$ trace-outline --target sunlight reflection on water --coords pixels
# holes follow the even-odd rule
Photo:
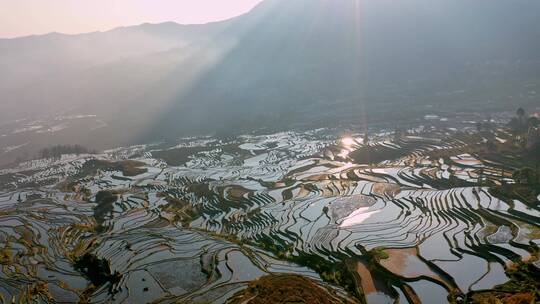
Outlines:
[[[354,225],[359,224],[363,222],[374,214],[375,214],[381,211],[382,210],[378,210],[366,212],[370,208],[368,207],[361,207],[346,217],[340,225],[340,227],[348,227]]]

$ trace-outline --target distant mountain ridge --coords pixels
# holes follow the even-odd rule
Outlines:
[[[148,137],[160,136],[166,130],[174,137],[183,131],[248,130],[254,126],[268,125],[276,128],[299,124],[313,123],[324,126],[341,121],[377,120],[382,117],[398,119],[427,105],[438,105],[436,109],[458,109],[474,104],[485,106],[490,102],[501,104],[508,103],[508,96],[527,92],[522,86],[540,76],[540,3],[532,1],[482,0],[478,1],[410,0],[397,1],[319,0],[267,0],[250,13],[239,18],[228,28],[228,32],[239,39],[236,45],[187,92],[181,92],[160,118]],[[177,120],[179,113],[190,113],[181,120]],[[465,94],[453,95],[463,90]]]
[[[225,27],[227,23],[223,22],[210,23],[203,26],[182,25],[171,22],[157,24],[144,24],[137,26],[123,27],[104,32],[97,32],[74,35],[52,33],[44,35],[7,39],[0,39],[0,79],[4,80],[0,84],[0,91],[11,91],[19,89],[25,90],[34,83],[42,81],[52,77],[63,77],[76,75],[87,69],[114,63],[123,60],[145,56],[173,49],[180,49],[194,43],[201,43],[217,33]],[[16,100],[18,95],[12,94],[12,98]]]

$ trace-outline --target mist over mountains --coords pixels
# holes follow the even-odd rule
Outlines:
[[[515,104],[539,101],[533,93],[540,82],[540,2],[532,0],[452,1],[434,0],[370,1],[348,0],[266,0],[247,14],[227,21],[201,25],[149,24],[81,35],[55,34],[0,40],[0,93],[2,100],[0,119],[6,121],[30,116],[80,114],[95,114],[107,123],[107,127],[87,132],[81,139],[108,137],[108,141],[120,144],[150,141],[186,135],[233,132],[261,127],[284,128],[308,124],[313,125],[379,119],[383,116],[395,119],[424,112],[428,105],[438,110],[475,109],[488,106],[515,108]]]

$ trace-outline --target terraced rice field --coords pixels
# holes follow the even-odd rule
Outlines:
[[[336,302],[399,303],[445,303],[451,301],[469,301],[467,295],[474,291],[487,290],[510,280],[505,269],[519,260],[535,263],[540,242],[540,210],[537,203],[532,205],[516,200],[504,201],[492,196],[485,185],[511,181],[512,166],[498,160],[482,159],[470,151],[462,133],[449,128],[415,128],[397,136],[384,131],[370,134],[368,142],[363,133],[343,135],[334,130],[321,129],[312,131],[240,136],[232,139],[200,138],[183,139],[173,145],[150,145],[115,149],[99,155],[65,156],[61,159],[32,161],[0,172],[0,303],[25,302],[43,303],[88,301],[95,303],[220,303],[240,301],[254,292],[249,283],[259,280],[264,285],[269,275],[298,275],[309,280],[305,283]],[[130,158],[139,170],[127,175],[117,166],[92,168],[85,164],[96,159],[116,163]],[[103,270],[94,276],[91,269]]]

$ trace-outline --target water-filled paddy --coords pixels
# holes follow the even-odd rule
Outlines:
[[[452,130],[425,129],[403,133],[399,138],[386,132],[371,134],[368,142],[361,135],[343,138],[339,132],[322,129],[304,132],[285,132],[267,135],[247,135],[228,140],[208,138],[182,140],[167,147],[150,145],[116,149],[97,155],[65,156],[61,159],[35,160],[1,172],[0,217],[0,301],[70,302],[81,299],[102,303],[161,302],[222,302],[237,298],[254,281],[280,286],[267,275],[294,274],[309,278],[305,285],[350,301],[366,298],[368,303],[416,302],[441,303],[473,291],[490,289],[509,280],[504,268],[518,260],[527,261],[535,258],[540,241],[538,204],[502,200],[493,196],[486,185],[506,179],[504,163],[487,161],[467,150],[467,144]],[[108,273],[100,273],[104,283],[94,285],[85,267],[74,267],[85,253],[109,264]],[[129,175],[118,162],[128,158],[138,161]],[[89,170],[88,161],[105,160],[96,170]],[[102,200],[104,191],[110,194],[111,200]]]

